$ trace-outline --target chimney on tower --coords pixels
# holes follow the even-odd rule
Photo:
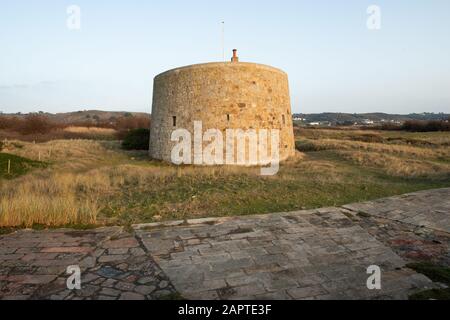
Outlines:
[[[233,49],[233,56],[231,60],[231,62],[239,62],[239,59],[237,55],[237,49]]]

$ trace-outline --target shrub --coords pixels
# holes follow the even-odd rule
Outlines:
[[[372,127],[370,127],[366,126],[361,128],[363,130],[376,130],[393,131],[402,130],[402,126],[401,124],[389,123],[384,123],[380,125],[376,125]]]
[[[129,131],[126,135],[122,143],[122,148],[126,150],[148,150],[149,148],[150,129],[140,128],[138,129],[134,129]]]
[[[128,116],[122,117],[117,119],[114,128],[117,130],[126,130],[144,128],[150,128],[150,117],[142,116],[134,116],[130,115],[132,116]]]
[[[410,120],[405,122],[401,125],[388,123],[373,128],[381,130],[398,130],[414,132],[425,132],[446,131],[450,131],[450,122],[447,120],[432,120],[428,121],[420,120]]]
[[[18,125],[20,122],[20,120],[19,119],[15,117],[11,117],[0,115],[0,129],[11,129]]]
[[[56,124],[51,122],[47,117],[35,114],[30,114],[25,118],[19,126],[18,131],[23,134],[45,134],[50,132],[58,127]]]
[[[407,121],[403,124],[402,129],[406,131],[419,132],[423,132],[444,131],[450,131],[450,123],[446,121],[437,121],[434,120],[430,121]]]

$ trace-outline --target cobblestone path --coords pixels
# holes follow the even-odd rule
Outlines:
[[[86,231],[63,230],[45,231],[20,231],[13,234],[0,237],[0,298],[7,299],[53,299],[57,300],[66,299],[148,299],[167,298],[174,294],[175,290],[167,278],[151,257],[140,245],[136,238],[119,227],[112,227]],[[67,266],[78,265],[82,271],[81,284],[82,290],[68,290],[66,283],[69,276],[66,272]]]

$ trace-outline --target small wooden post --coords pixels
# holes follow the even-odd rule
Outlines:
[[[7,173],[10,174],[11,165],[11,161],[9,158],[8,163]]]
[[[41,161],[41,153],[39,150],[38,155],[38,161]]]
[[[179,165],[177,168],[177,177],[180,178],[181,176],[181,168]]]

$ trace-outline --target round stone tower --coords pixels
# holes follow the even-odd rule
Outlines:
[[[239,62],[234,49],[231,62],[207,63],[188,66],[170,70],[156,76],[154,82],[150,144],[149,154],[153,158],[171,162],[171,150],[177,143],[171,140],[171,135],[174,130],[181,128],[187,129],[194,137],[194,121],[201,121],[203,132],[209,129],[218,129],[224,133],[228,129],[257,130],[266,129],[270,130],[279,129],[279,159],[283,161],[295,153],[295,148],[288,80],[287,74],[276,68],[260,64]]]

